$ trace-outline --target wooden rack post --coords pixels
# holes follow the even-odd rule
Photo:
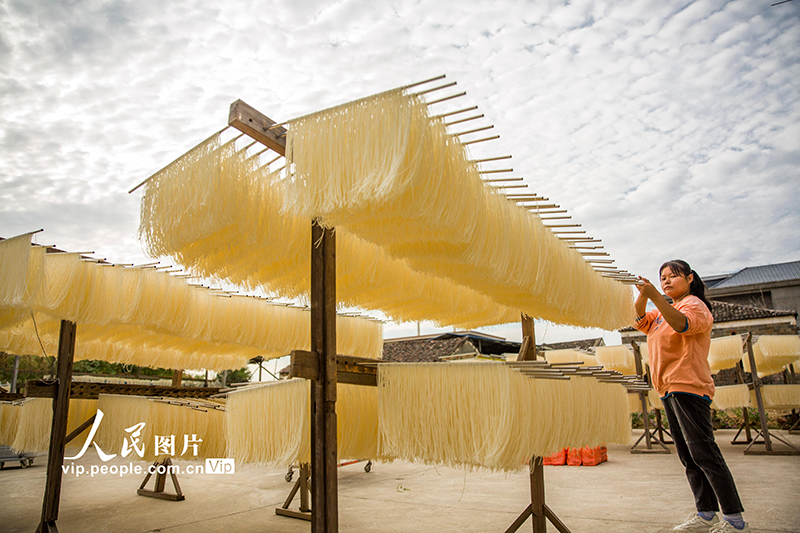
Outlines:
[[[299,469],[299,476],[297,481],[296,481],[282,507],[274,509],[277,515],[278,515],[310,521],[312,520],[312,509],[309,504],[309,497],[310,475],[308,463],[301,463]],[[298,492],[300,492],[300,502],[299,511],[288,509]]]
[[[66,435],[73,363],[76,334],[76,323],[65,320],[61,320],[60,326],[56,378],[56,393],[53,403],[53,415],[48,456],[45,490],[41,520],[36,533],[57,533],[58,529],[56,525],[59,510],[63,463],[66,441]]]
[[[312,533],[334,533],[338,531],[337,434],[336,401],[337,382],[336,337],[336,289],[335,234],[333,229],[325,229],[315,219],[311,229],[311,350],[317,354],[318,360],[319,378],[311,381],[311,442],[312,509]]]
[[[535,343],[535,326],[533,318],[522,313],[521,315],[522,337],[522,342],[517,360],[520,361],[527,361],[536,360],[537,358]]]
[[[744,454],[761,455],[800,455],[800,450],[779,436],[769,432],[766,415],[761,392],[762,383],[758,376],[756,363],[752,346],[752,335],[749,331],[746,337],[746,347],[747,355],[750,365],[752,384],[755,395],[760,421],[761,429],[750,443],[744,450]],[[774,450],[772,444],[773,438],[787,445],[791,449],[787,450]],[[750,450],[754,444],[765,444],[765,450]],[[763,441],[757,442],[758,436],[762,436]]]
[[[746,445],[752,443],[751,427],[749,417],[749,409],[746,407],[742,407],[742,413],[743,421],[731,442],[734,445]],[[746,383],[742,361],[741,360],[736,363],[736,376],[738,384],[746,384]],[[737,440],[744,429],[745,433],[745,440],[741,441]]]
[[[640,390],[635,393],[639,396],[641,407],[641,414],[644,426],[644,433],[634,444],[631,448],[630,453],[664,453],[669,454],[670,450],[666,447],[662,441],[655,436],[655,427],[652,431],[650,427],[649,412],[647,405],[647,391]],[[646,380],[648,386],[652,386],[649,375],[645,375],[641,359],[641,353],[638,345],[635,341],[631,341],[631,345],[634,353],[634,360],[637,376],[642,379]],[[636,448],[644,437],[645,443],[645,449]],[[654,441],[661,448],[654,448],[652,445]]]
[[[136,494],[143,496],[173,501],[184,501],[185,497],[182,491],[170,457],[166,457],[161,459],[157,459],[152,466],[152,471],[149,470],[139,488]],[[170,476],[175,490],[175,494],[165,492],[167,476]],[[146,486],[154,471],[156,475],[153,490],[145,489]]]

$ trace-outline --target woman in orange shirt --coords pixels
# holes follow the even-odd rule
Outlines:
[[[742,517],[743,508],[732,476],[714,439],[710,408],[715,388],[707,360],[713,323],[710,304],[705,297],[705,287],[699,276],[684,260],[673,260],[662,265],[659,271],[662,291],[673,300],[671,305],[646,278],[640,277],[639,295],[635,303],[637,319],[634,327],[647,334],[648,350],[653,386],[661,397],[679,458],[685,467],[687,478],[695,499],[697,514],[693,513],[686,522],[674,528],[675,531],[686,531],[724,533],[751,530]],[[647,300],[651,300],[657,309],[646,312]],[[722,508],[723,520],[719,520],[716,513]]]

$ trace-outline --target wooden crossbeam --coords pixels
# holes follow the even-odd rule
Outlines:
[[[286,129],[280,126],[272,128],[278,123],[258,111],[241,100],[237,100],[230,105],[228,124],[242,132],[271,149],[282,156],[285,156],[285,141]]]
[[[336,355],[337,381],[343,383],[371,386],[377,386],[377,360],[352,356]],[[290,377],[295,377],[313,380],[319,380],[319,371],[318,354],[310,351],[292,350],[291,355]]]
[[[129,384],[76,382],[72,381],[70,388],[70,398],[75,399],[98,399],[100,394],[108,394],[146,396],[158,396],[182,398],[206,398],[216,394],[222,389],[218,388],[184,387],[175,387]],[[55,398],[58,385],[35,380],[26,382],[25,391],[25,397]]]

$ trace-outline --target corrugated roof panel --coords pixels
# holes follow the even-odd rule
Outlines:
[[[732,275],[725,280],[713,286],[714,289],[733,287],[755,284],[794,280],[800,280],[800,261],[794,261],[785,263],[752,267],[748,267]]]

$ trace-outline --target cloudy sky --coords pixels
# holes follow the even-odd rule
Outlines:
[[[278,122],[397,86],[444,74],[468,95],[440,107],[443,112],[477,104],[502,139],[483,144],[496,155],[511,154],[515,176],[523,177],[533,190],[564,206],[592,237],[600,238],[620,268],[654,278],[661,262],[676,257],[687,259],[702,276],[733,271],[744,267],[800,259],[800,0],[770,7],[777,0],[697,1],[630,0],[620,1],[419,1],[345,0],[336,2],[294,1],[74,1],[0,0],[0,237],[44,228],[35,241],[120,262],[146,262],[136,235],[140,195],[126,191],[226,123],[229,103],[241,98]],[[539,324],[536,339],[552,342],[597,334]],[[387,337],[413,333],[417,326],[387,327]],[[519,338],[519,325],[491,330],[500,335]]]

